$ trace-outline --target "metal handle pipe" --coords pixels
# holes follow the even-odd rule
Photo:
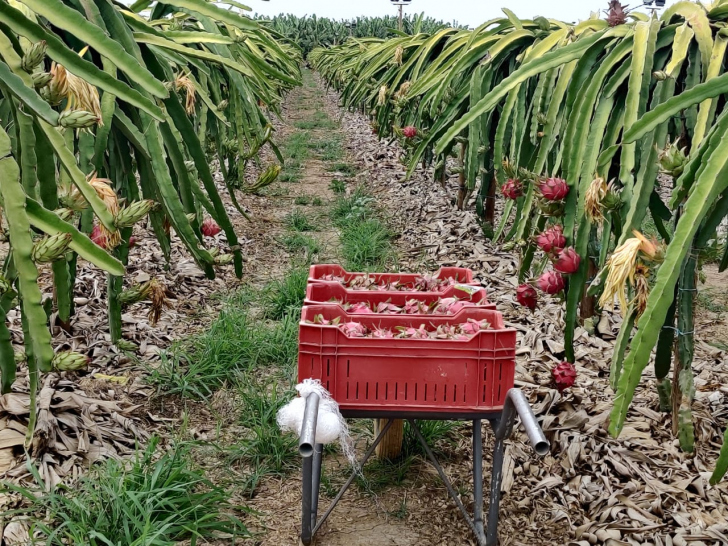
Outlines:
[[[307,458],[312,456],[314,451],[318,412],[320,399],[318,395],[314,393],[310,393],[306,398],[306,403],[300,435],[299,446],[299,452],[302,457]]]
[[[543,456],[549,452],[550,446],[525,396],[521,390],[516,388],[508,390],[501,420],[495,432],[496,438],[501,440],[507,438],[511,435],[515,420],[516,414],[520,417],[524,428],[535,451],[538,455]]]

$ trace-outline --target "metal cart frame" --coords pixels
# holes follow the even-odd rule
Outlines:
[[[389,419],[359,463],[362,469],[396,418],[407,420],[447,489],[449,495],[458,507],[480,546],[496,546],[498,542],[497,533],[505,442],[512,433],[516,416],[519,416],[535,452],[542,456],[549,452],[549,445],[524,394],[516,387],[508,391],[502,411],[475,413],[425,412],[367,411],[342,410],[342,416],[349,418],[376,418]],[[423,436],[415,420],[472,420],[473,454],[474,512],[472,516],[467,511]],[[311,544],[316,533],[326,520],[356,477],[356,469],[349,477],[320,519],[317,518],[323,446],[314,442],[320,400],[316,394],[310,394],[307,398],[299,445],[299,451],[303,459],[301,542],[306,546]],[[484,524],[483,509],[483,481],[482,432],[481,425],[483,420],[489,420],[495,435],[487,528]]]

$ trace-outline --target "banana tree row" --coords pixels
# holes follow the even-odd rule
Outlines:
[[[121,307],[145,299],[152,300],[154,321],[164,304],[164,289],[155,283],[124,288],[123,277],[130,247],[132,226],[147,216],[167,260],[171,255],[171,227],[207,277],[213,278],[218,265],[233,262],[237,276],[242,276],[242,255],[236,234],[209,166],[217,157],[235,203],[235,181],[241,181],[246,165],[273,136],[267,115],[277,113],[283,93],[300,82],[300,54],[250,18],[202,0],[141,1],[130,7],[113,0],[2,0],[0,10],[0,200],[9,248],[0,276],[0,375],[3,393],[11,390],[18,362],[27,361],[34,395],[40,371],[78,369],[87,359],[75,353],[53,353],[48,319],[54,310],[62,327],[69,328],[74,314],[73,293],[79,256],[107,272],[109,324],[112,341],[126,347],[121,337]],[[24,352],[14,352],[6,320],[7,311],[18,305],[22,316]],[[54,285],[54,301],[43,302],[37,274],[41,263],[51,263]],[[230,253],[219,256],[205,248],[205,237],[223,229]],[[271,182],[278,170],[268,168],[257,188]]]
[[[399,22],[397,16],[371,17],[362,16],[349,20],[334,20],[314,15],[299,17],[289,14],[282,14],[271,18],[267,22],[261,19],[261,23],[274,30],[289,41],[300,47],[304,55],[308,55],[314,48],[335,46],[343,43],[350,37],[362,38],[367,37],[376,37],[383,38],[400,33],[398,29]],[[429,17],[425,17],[424,12],[417,15],[404,15],[402,23],[402,33],[409,35],[424,32],[431,33],[448,25]]]
[[[487,234],[522,248],[518,300],[533,308],[540,292],[565,294],[566,360],[574,362],[574,333],[579,320],[595,323],[592,313],[615,306],[624,319],[613,356],[611,381],[616,392],[610,430],[616,437],[623,427],[631,400],[645,368],[653,361],[662,408],[673,413],[674,428],[684,449],[692,452],[694,441],[691,407],[694,394],[692,363],[694,346],[693,310],[696,300],[696,278],[707,247],[716,248],[718,226],[728,213],[728,190],[724,173],[728,118],[724,108],[728,79],[724,74],[727,34],[728,2],[719,0],[711,6],[685,1],[675,3],[657,19],[638,14],[628,16],[619,2],[611,2],[607,21],[594,17],[574,26],[543,18],[522,21],[506,9],[506,17],[486,22],[474,31],[450,29],[387,40],[363,39],[312,52],[310,59],[330,83],[340,90],[346,105],[366,108],[379,135],[394,136],[405,144],[410,171],[421,162],[434,165],[435,179],[443,179],[447,169],[459,175],[458,205],[465,206],[473,196]],[[492,212],[498,186],[506,200],[499,224],[495,225]],[[724,475],[728,462],[728,440],[713,479]],[[725,248],[719,258],[721,270],[728,264]],[[654,233],[654,241],[641,234],[649,226]]]

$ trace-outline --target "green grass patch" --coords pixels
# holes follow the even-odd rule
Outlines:
[[[358,172],[358,168],[354,165],[349,163],[341,162],[335,162],[327,169],[331,172],[335,172],[340,173],[348,177],[354,176]]]
[[[301,130],[328,129],[333,129],[337,128],[337,123],[330,119],[326,112],[319,110],[313,114],[313,119],[301,120],[294,123],[294,127]]]
[[[242,404],[240,411],[240,423],[246,430],[242,439],[229,450],[229,462],[244,465],[242,485],[243,490],[252,496],[261,480],[266,477],[281,477],[298,468],[300,459],[297,452],[298,440],[295,435],[281,432],[276,422],[277,412],[297,394],[292,388],[282,388],[275,382],[264,383],[248,376],[241,383],[239,393]]]
[[[308,196],[296,196],[294,200],[294,204],[299,205],[309,205],[312,199]]]
[[[312,222],[309,215],[302,211],[297,209],[290,213],[285,220],[288,227],[293,230],[299,232],[314,231],[318,230],[317,226]]]
[[[305,268],[301,267],[295,267],[288,271],[282,279],[272,281],[265,288],[262,296],[264,311],[264,317],[276,320],[282,319],[290,314],[295,314],[299,312],[304,300],[309,271]]]
[[[346,190],[346,182],[342,180],[337,179],[333,179],[330,184],[329,187],[334,193],[344,193]]]
[[[312,199],[311,204],[313,206],[323,206],[324,204],[322,199],[318,197],[316,197]]]
[[[308,235],[301,233],[293,233],[283,237],[280,241],[289,253],[298,253],[303,252],[306,263],[310,263],[313,256],[321,253],[322,247],[321,243],[316,239]]]
[[[148,381],[157,387],[160,393],[198,399],[207,398],[223,385],[237,382],[239,373],[267,366],[277,365],[288,369],[293,367],[297,358],[298,318],[286,315],[281,322],[271,324],[251,315],[248,309],[252,298],[249,292],[242,292],[230,297],[209,330],[184,341],[175,343],[169,350],[161,353],[159,365],[150,369]]]
[[[360,186],[355,189],[349,196],[342,196],[335,202],[331,210],[331,217],[335,224],[341,227],[349,223],[363,221],[369,218],[375,217],[375,199]]]
[[[395,259],[394,250],[390,242],[391,234],[387,226],[378,219],[374,218],[359,222],[353,222],[345,225],[341,231],[341,246],[345,265],[347,269],[356,271],[377,270],[386,270]]]
[[[7,486],[24,496],[28,507],[14,512],[28,516],[31,523],[30,535],[47,546],[74,544],[93,546],[127,545],[132,546],[172,546],[183,540],[189,540],[193,544],[224,535],[233,543],[235,538],[250,536],[243,523],[229,513],[233,508],[228,493],[213,484],[191,459],[189,443],[176,445],[166,452],[158,447],[159,438],[153,438],[146,450],[138,452],[132,463],[110,459],[92,467],[89,473],[71,487],[60,486],[52,492],[45,492],[39,473],[34,472],[38,485],[37,489]]]

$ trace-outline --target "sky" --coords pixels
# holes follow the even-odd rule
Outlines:
[[[426,15],[449,23],[456,22],[474,27],[491,18],[502,16],[500,7],[504,6],[512,10],[516,15],[525,19],[539,15],[568,22],[574,22],[588,18],[591,12],[605,9],[609,0],[411,0],[411,6],[404,8],[406,13],[414,14],[424,11]],[[387,0],[242,0],[255,12],[269,16],[281,13],[292,13],[296,15],[315,14],[319,16],[337,19],[353,18],[359,15],[377,16],[396,13],[396,8]],[[624,4],[631,6],[641,6],[643,0],[622,0]],[[668,6],[678,0],[666,0]]]

